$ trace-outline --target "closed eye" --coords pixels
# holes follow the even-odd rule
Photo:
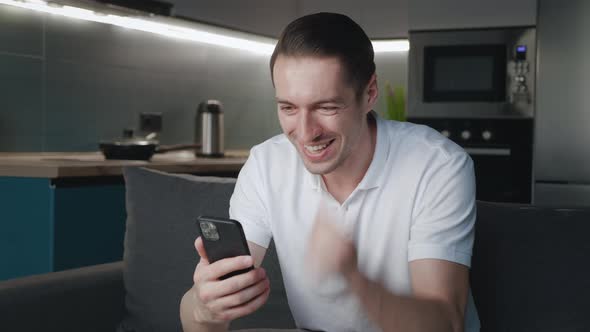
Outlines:
[[[336,106],[322,106],[318,108],[318,112],[319,111],[324,114],[328,114],[329,115],[337,113],[340,109],[340,107]]]
[[[295,110],[294,107],[293,107],[289,105],[280,105],[279,108],[280,111],[288,115],[294,113]]]

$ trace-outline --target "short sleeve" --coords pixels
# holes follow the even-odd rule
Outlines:
[[[422,193],[417,204],[411,228],[408,252],[408,261],[423,259],[440,259],[454,262],[470,267],[474,235],[474,228],[476,216],[475,193],[475,180],[472,160],[466,152],[461,151],[448,156],[443,162],[432,166],[426,171],[421,188]]]
[[[237,220],[241,223],[247,240],[255,243],[267,249],[273,236],[272,235],[269,224],[269,215],[266,203],[264,185],[267,180],[263,178],[258,159],[256,156],[254,148],[239,174],[234,191],[230,200],[230,208],[229,212],[230,218]]]

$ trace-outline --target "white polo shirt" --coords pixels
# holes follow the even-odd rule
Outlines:
[[[365,276],[397,294],[412,294],[408,262],[425,258],[446,260],[470,266],[474,233],[475,211],[475,186],[472,160],[459,146],[428,127],[409,123],[389,121],[376,117],[377,127],[376,149],[369,169],[357,187],[341,205],[327,193],[321,177],[308,172],[294,147],[284,135],[278,135],[252,148],[250,156],[241,171],[230,204],[230,217],[241,222],[248,240],[264,247],[274,238],[290,308],[297,326],[304,329],[341,332],[348,331],[379,331],[377,327],[370,322],[357,298],[347,290],[343,280],[336,279],[318,284],[309,278],[304,260],[309,236],[319,202],[327,197],[331,198],[328,204],[340,215],[342,226],[351,233],[357,250],[359,268]],[[479,331],[479,320],[470,294],[467,309],[465,331]]]

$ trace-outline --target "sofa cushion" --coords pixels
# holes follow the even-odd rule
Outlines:
[[[590,268],[587,262],[590,252],[590,208],[577,208],[573,209],[561,208],[538,207],[527,205],[478,202],[476,229],[471,272],[471,285],[475,302],[481,321],[481,331],[589,331],[590,321],[588,313],[590,306]]]
[[[193,284],[192,278],[198,257],[193,245],[198,233],[196,218],[200,215],[228,217],[229,199],[234,189],[235,178],[202,177],[190,175],[171,174],[140,168],[124,168],[126,186],[127,222],[124,255],[124,274],[127,314],[120,326],[119,331],[182,331],[179,316],[179,306],[182,296]],[[271,295],[266,305],[255,313],[232,323],[232,328],[269,327],[286,328],[294,326],[287,303],[277,258],[273,248],[269,248],[263,264],[267,271],[271,282]]]

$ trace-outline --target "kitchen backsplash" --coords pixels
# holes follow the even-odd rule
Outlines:
[[[0,151],[96,151],[98,140],[118,138],[125,127],[137,127],[139,112],[163,112],[162,144],[188,143],[193,141],[194,119],[198,103],[206,99],[220,99],[224,105],[225,117],[226,149],[248,148],[279,132],[273,89],[269,73],[269,57],[242,51],[173,39],[97,23],[68,19],[35,13],[0,5]],[[385,109],[383,86],[386,80],[397,86],[407,86],[407,52],[378,54],[376,60],[381,94],[377,110]]]

